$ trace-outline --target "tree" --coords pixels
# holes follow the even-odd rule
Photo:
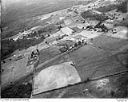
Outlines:
[[[127,8],[128,10],[127,6],[128,4],[126,0],[125,2],[124,2],[119,5],[117,10],[123,12],[123,13],[127,13]]]
[[[2,41],[1,50],[1,58],[2,60],[8,56],[15,51],[16,47],[15,48],[15,43],[12,39],[10,40],[4,40]]]
[[[75,43],[74,46],[77,47],[77,43]]]

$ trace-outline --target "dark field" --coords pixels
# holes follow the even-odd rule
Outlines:
[[[95,46],[100,49],[102,49],[106,51],[111,51],[109,52],[113,51],[116,51],[123,46],[127,45],[128,44],[128,40],[124,40],[116,38],[109,37],[109,36],[102,35],[92,40],[92,42],[94,45]]]
[[[54,57],[60,54],[60,52],[57,48],[53,47],[49,47],[51,48],[48,48],[44,50],[40,51],[40,55],[39,58],[40,56],[39,64],[40,64],[48,60],[49,60]]]

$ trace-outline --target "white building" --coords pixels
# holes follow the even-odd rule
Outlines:
[[[73,30],[68,27],[63,27],[65,28],[61,28],[61,32],[67,35],[71,35],[73,32]]]
[[[92,26],[94,26],[98,24],[100,22],[97,20],[89,20],[88,23]]]
[[[60,31],[57,32],[51,35],[51,37],[60,37],[64,35],[65,34]]]
[[[77,27],[80,29],[84,29],[91,24],[87,23],[85,24],[77,24]]]
[[[72,37],[67,36],[69,37],[65,37],[61,40],[68,40],[75,41],[75,39],[71,36]]]
[[[113,23],[114,21],[109,19],[107,20],[103,23],[108,29],[112,29],[114,27]]]
[[[66,19],[65,21],[64,19],[64,23],[66,26],[72,24],[74,22],[70,19]]]

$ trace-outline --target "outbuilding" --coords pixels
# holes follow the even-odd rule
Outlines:
[[[113,32],[112,36],[115,37],[124,39],[128,39],[128,28],[123,26],[119,26],[115,27],[112,31]]]

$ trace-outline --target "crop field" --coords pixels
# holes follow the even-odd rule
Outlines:
[[[50,47],[46,49],[40,51],[40,54],[39,59],[40,57],[39,64],[40,64],[56,56],[60,54],[60,53],[59,49],[58,49],[54,47]]]
[[[91,41],[93,44],[95,46],[105,50],[113,51],[114,50],[115,51],[119,49],[119,48],[128,44],[128,40],[125,40],[111,37],[103,35],[100,36],[96,38]]]
[[[125,77],[128,77],[128,73],[125,73],[121,75],[117,75],[109,77],[102,79],[97,80],[89,82],[85,82],[71,86],[70,86],[56,90],[55,90],[48,92],[40,94],[37,95],[32,98],[43,98],[41,97],[50,98],[96,98],[94,97],[103,98],[112,98],[121,97],[119,98],[123,97],[127,97],[127,94],[126,94],[128,90],[124,90],[122,89],[126,89],[128,81]],[[105,85],[105,89],[101,86],[97,86],[98,83],[103,81],[107,80],[111,81],[110,82],[109,84]],[[118,94],[115,92],[119,92]],[[117,91],[114,90],[118,89],[117,90]]]

